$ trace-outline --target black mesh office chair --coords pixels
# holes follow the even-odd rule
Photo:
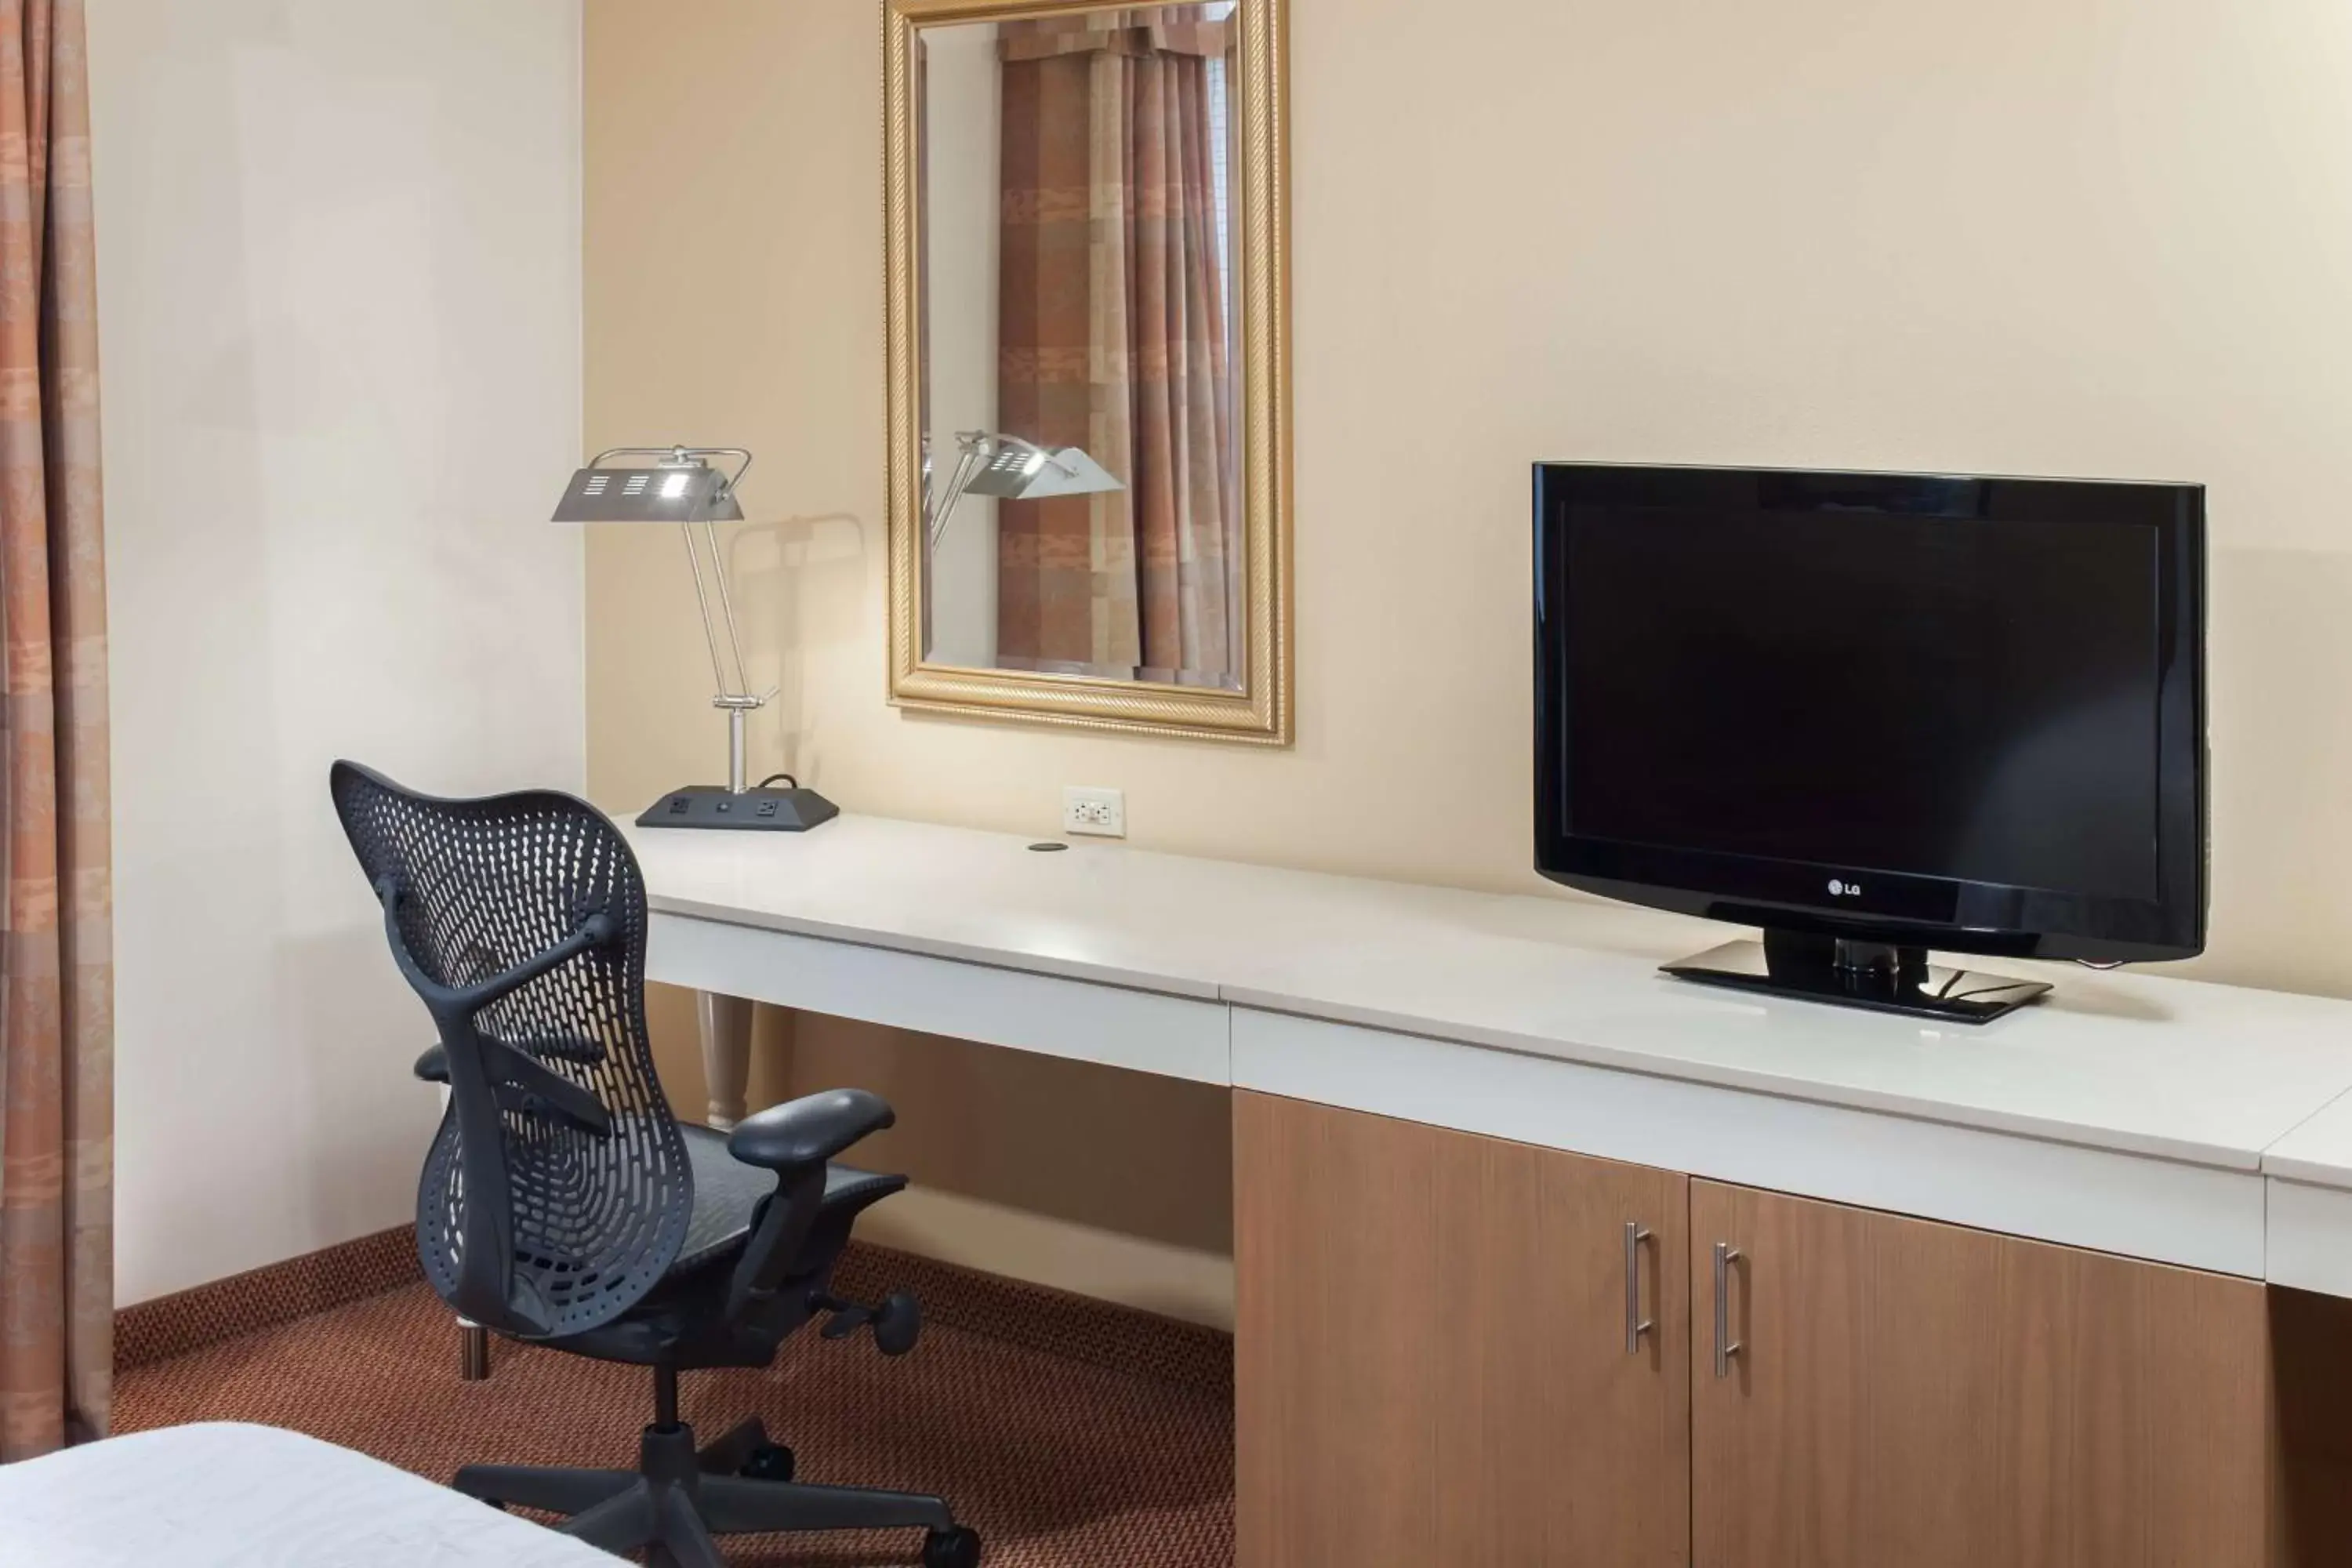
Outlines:
[[[647,919],[643,883],[630,847],[609,820],[582,800],[546,791],[461,801],[420,796],[355,763],[337,763],[331,784],[342,826],[383,907],[394,962],[432,1015],[440,1040],[416,1065],[417,1077],[447,1084],[450,1104],[425,1161],[417,1200],[417,1246],[427,1278],[458,1314],[499,1332],[573,1353],[652,1368],[656,1408],[635,1471],[472,1465],[453,1484],[479,1499],[568,1515],[564,1531],[617,1553],[646,1546],[686,1568],[718,1568],[718,1533],[923,1527],[925,1568],[975,1568],[982,1544],[935,1496],[793,1483],[789,1455],[751,1419],[701,1449],[677,1415],[677,1373],[699,1366],[767,1366],[785,1337],[820,1312],[829,1339],[868,1327],[885,1354],[904,1353],[919,1332],[916,1302],[903,1294],[872,1308],[833,1298],[829,1279],[858,1212],[907,1184],[833,1163],[832,1157],[894,1120],[885,1101],[859,1089],[830,1090],[754,1114],[730,1134],[675,1121],[655,1076],[642,1003]]]

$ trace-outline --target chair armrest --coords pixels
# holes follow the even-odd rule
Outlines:
[[[437,1043],[427,1048],[417,1059],[413,1069],[415,1077],[421,1080],[446,1084],[449,1083],[449,1069],[445,1048]]]
[[[827,1162],[868,1134],[894,1125],[896,1113],[881,1097],[862,1089],[838,1089],[819,1092],[759,1111],[740,1122],[730,1137],[730,1151],[738,1161],[778,1171]]]

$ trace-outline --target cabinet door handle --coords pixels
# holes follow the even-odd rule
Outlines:
[[[1715,1335],[1715,1376],[1719,1379],[1728,1377],[1731,1359],[1744,1349],[1743,1344],[1729,1338],[1729,1314],[1728,1302],[1731,1263],[1743,1256],[1739,1250],[1724,1242],[1717,1242],[1713,1248]]]
[[[1654,1327],[1653,1321],[1641,1316],[1641,1244],[1651,1238],[1653,1232],[1630,1219],[1623,1226],[1625,1316],[1625,1347],[1628,1354],[1638,1354],[1641,1347],[1641,1336]]]

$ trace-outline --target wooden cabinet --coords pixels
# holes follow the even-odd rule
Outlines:
[[[2263,1290],[2260,1284],[1694,1180],[1690,1225],[1699,1328],[1693,1345],[1694,1562],[1698,1568],[2261,1568],[2267,1559],[2270,1367]],[[1715,1248],[1737,1251],[1726,1270],[1724,1331],[1739,1347],[1717,1376]]]
[[[1260,1095],[1235,1094],[1237,1533],[1240,1568],[2315,1568],[2352,1562],[2344,1479],[2352,1472],[2352,1309],[2226,1278],[1738,1187]],[[1627,1353],[1626,1223],[1650,1233],[1633,1250],[1643,1329]]]
[[[1237,1542],[1244,1568],[1587,1568],[1685,1564],[1689,1528],[1687,1202],[1682,1176],[1244,1092],[1235,1097]],[[1628,1351],[1628,1256],[1640,1290],[1633,1347]],[[1627,1252],[1626,1225],[1646,1234]]]

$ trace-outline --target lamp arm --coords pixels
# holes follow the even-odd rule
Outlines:
[[[929,542],[930,549],[936,550],[958,505],[987,457],[987,437],[960,437],[959,457],[929,524]]]
[[[726,628],[729,647],[732,655],[736,681],[732,695],[750,696],[750,688],[723,560],[712,521],[707,515],[701,520],[706,544],[711,558],[712,569]],[[729,695],[722,681],[721,696]]]
[[[706,514],[699,519],[681,519],[681,529],[713,668],[716,695],[721,699],[749,697],[750,687],[723,559],[710,518]],[[717,458],[740,458],[733,473],[726,478],[712,500],[724,500],[736,491],[753,461],[752,452],[740,447],[691,447],[675,445],[667,447],[617,447],[601,451],[589,465],[599,468],[615,457],[649,456],[680,466]],[[692,525],[701,521],[711,571],[728,635],[728,650],[732,658],[735,678],[730,684],[719,647]]]
[[[724,669],[704,580],[700,554],[697,548],[691,520],[680,521],[681,535],[688,558],[700,616],[705,631],[718,695],[722,699],[732,694]],[[713,569],[719,572],[720,565],[713,544]],[[719,579],[723,592],[723,571]],[[706,535],[710,527],[705,522]],[[740,668],[740,649],[737,655]]]
[[[736,459],[731,474],[720,468],[719,485],[708,496],[698,494],[679,522],[713,670],[715,704],[737,710],[736,773],[741,773],[740,710],[758,708],[774,693],[756,697],[751,693],[724,558],[711,512],[727,509],[740,512],[737,493],[754,459],[751,451],[740,447],[673,445],[666,447],[621,446],[604,449],[590,460],[591,468],[601,468],[619,458],[653,458],[666,469],[712,469],[711,459]],[[702,554],[709,553],[712,584],[704,582]],[[719,616],[713,616],[709,595],[714,584],[719,601]],[[718,628],[723,619],[727,647],[722,655]],[[701,523],[702,545],[698,549],[694,524]]]
[[[931,522],[929,540],[929,549],[936,552],[961,497],[962,489],[959,487],[949,491]]]
[[[722,489],[722,493],[736,489],[751,465],[752,454],[747,449],[736,447],[688,447],[674,445],[661,447],[625,446],[604,449],[590,460],[590,468],[603,467],[609,458],[625,456],[648,456],[668,459],[673,465],[716,457],[741,458],[740,463]]]
[[[738,457],[742,460],[722,488],[722,495],[739,490],[741,481],[753,463],[753,456],[749,450],[740,448],[702,448],[690,451],[688,456],[704,457]]]

